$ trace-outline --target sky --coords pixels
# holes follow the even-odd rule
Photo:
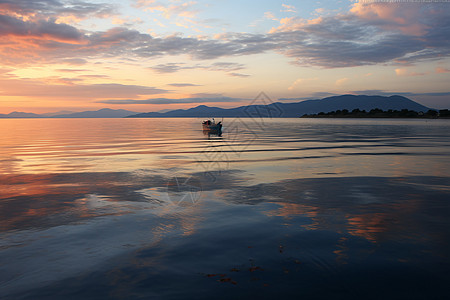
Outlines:
[[[42,113],[93,110],[104,108],[121,109],[144,112],[194,107],[201,104],[228,108],[250,104],[263,91],[272,101],[293,102],[342,94],[387,95],[400,94],[432,108],[450,108],[450,1],[426,0],[360,0],[284,1],[266,0],[253,1],[219,0],[212,1],[148,0],[0,0],[0,114],[15,111]]]

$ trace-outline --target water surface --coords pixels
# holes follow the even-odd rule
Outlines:
[[[443,299],[448,295],[450,238],[450,122],[446,120],[225,119],[223,136],[203,134],[199,119],[40,119],[36,120],[0,120],[0,299],[271,299],[276,298],[297,299]]]

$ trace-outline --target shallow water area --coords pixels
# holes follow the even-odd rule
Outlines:
[[[201,119],[181,119],[72,119],[0,120],[0,299],[271,299],[275,298],[298,299],[445,299],[450,279],[450,203],[450,120],[333,119],[225,119],[222,136],[202,132]]]

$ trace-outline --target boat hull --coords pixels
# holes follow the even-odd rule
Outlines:
[[[217,131],[215,132],[221,131],[222,127],[222,125],[208,125],[204,124],[202,125],[203,127],[203,131]]]

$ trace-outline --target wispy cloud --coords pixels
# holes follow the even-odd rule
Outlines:
[[[285,12],[287,12],[296,13],[297,11],[296,7],[292,5],[282,4],[282,10],[280,11]]]
[[[135,0],[135,6],[140,8],[151,13],[157,13],[163,17],[171,23],[176,25],[180,27],[189,28],[193,29],[198,31],[197,26],[204,26],[202,23],[196,20],[200,9],[196,1],[189,1],[185,2],[177,0],[160,1],[152,0]],[[160,21],[156,21],[158,25],[165,27]]]
[[[450,73],[450,69],[441,67],[436,67],[435,72],[439,74],[448,73]]]
[[[244,78],[249,77],[252,75],[239,73],[233,72],[232,72],[227,74],[230,76],[235,77],[239,77]]]
[[[87,74],[85,75],[81,75],[77,76],[77,78],[84,79],[107,79],[111,77],[109,75],[99,74]]]
[[[91,17],[104,18],[119,14],[115,5],[106,2],[102,3],[95,3],[79,0],[0,0],[0,13],[5,15],[18,16],[30,20],[39,18],[40,19],[53,19],[58,22],[77,21],[83,20]]]
[[[164,1],[142,0],[136,0],[136,6],[141,8],[147,11],[153,12],[158,11],[156,12],[161,12],[164,17],[168,19],[175,15],[175,16],[191,18],[195,17],[198,12],[198,9],[196,9],[197,1],[180,2],[182,1]]]
[[[282,101],[289,102],[296,101],[300,101],[316,99],[320,99],[332,96],[334,96],[338,95],[338,94],[326,92],[316,92],[306,96],[302,97],[284,98],[280,98],[277,100]]]
[[[430,73],[424,72],[416,72],[409,70],[405,68],[399,68],[395,69],[396,76],[423,76],[428,74]]]
[[[164,64],[159,64],[152,67],[150,69],[156,71],[154,72],[163,73],[174,73],[184,69],[191,69],[194,67],[185,66],[185,63],[166,63]]]
[[[169,86],[178,87],[191,87],[200,86],[200,85],[189,83],[172,83],[168,84]]]
[[[182,98],[178,99],[164,98],[157,98],[142,100],[134,100],[130,99],[126,100],[105,100],[97,101],[97,103],[110,104],[126,105],[135,104],[139,105],[146,104],[181,104],[204,103],[208,103],[231,102],[238,102],[242,100],[238,98],[224,97],[193,97],[191,98]]]
[[[275,16],[272,12],[268,11],[270,12],[265,12],[264,15],[265,18],[271,20],[275,21],[279,21],[279,19],[275,17]]]
[[[126,98],[143,96],[148,95],[155,95],[168,93],[168,90],[152,87],[136,85],[127,85],[114,83],[92,84],[81,84],[82,78],[51,77],[39,79],[9,78],[9,76],[4,75],[0,77],[0,86],[2,86],[2,96],[14,96],[55,98],[58,99],[62,98],[69,99],[98,99],[114,97]]]
[[[316,77],[314,78],[299,78],[293,82],[293,84],[287,89],[291,91],[293,90],[298,86],[306,82],[318,80],[318,78]]]
[[[189,65],[185,63],[169,63],[156,65],[149,68],[156,72],[161,73],[174,73],[183,70],[197,69],[199,70],[216,71],[229,72],[241,70],[245,68],[244,64],[229,62],[218,62],[208,65],[197,64],[193,65]],[[234,76],[239,73],[228,73],[229,75]]]
[[[65,73],[70,73],[85,72],[90,71],[87,69],[57,69],[54,71]]]
[[[420,93],[400,91],[392,91],[378,90],[374,89],[376,90],[358,90],[349,92],[350,94],[367,95],[379,95],[384,96],[399,95],[407,97],[422,96],[440,97],[445,96],[450,96],[450,91],[448,92],[424,92]]]
[[[336,80],[335,85],[338,87],[340,87],[346,84],[349,80],[348,78],[343,78]]]
[[[65,59],[61,59],[60,62],[65,64],[77,66],[83,65],[88,63],[88,61],[82,58],[67,58]]]

